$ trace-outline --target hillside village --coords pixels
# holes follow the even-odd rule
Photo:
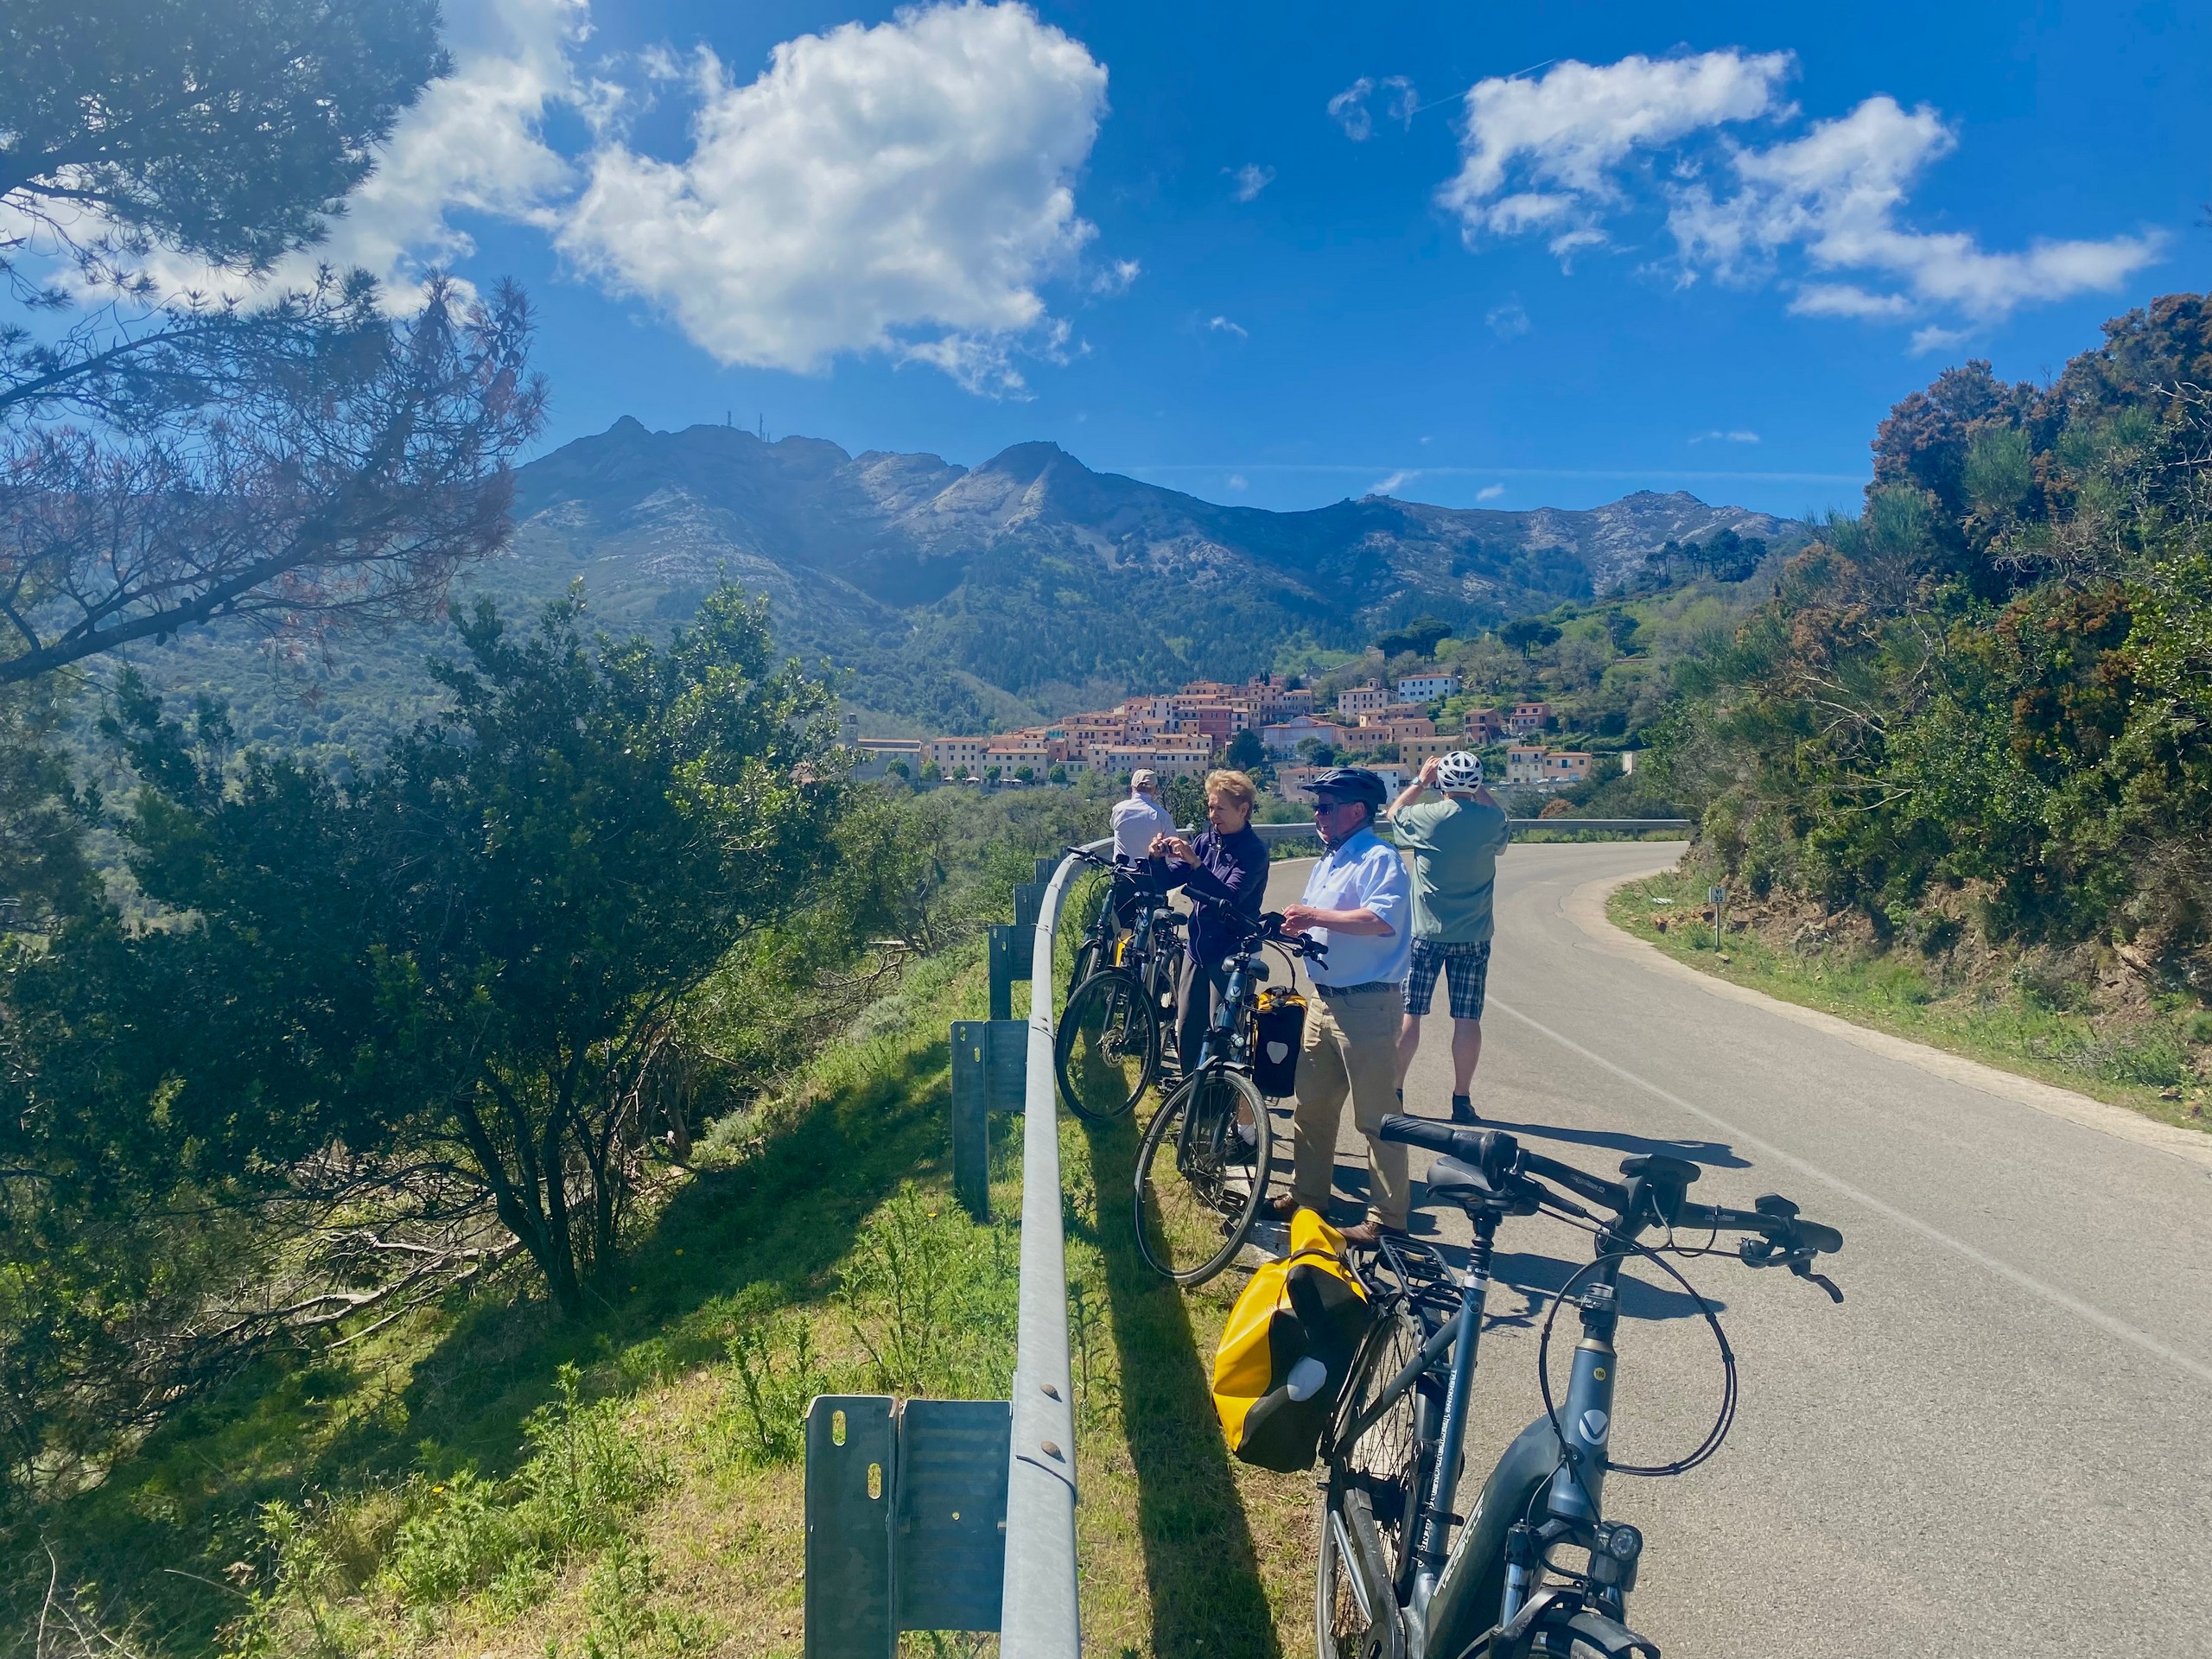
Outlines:
[[[1560,723],[1549,701],[1518,701],[1446,717],[1443,706],[1462,690],[1458,675],[1436,671],[1344,687],[1321,709],[1313,687],[1268,673],[1238,684],[1207,680],[1190,682],[1173,693],[1127,697],[1114,707],[998,734],[854,739],[864,759],[857,775],[1000,785],[1068,781],[1084,772],[1118,779],[1147,767],[1166,779],[1195,777],[1222,765],[1267,769],[1282,798],[1298,801],[1309,778],[1332,763],[1368,765],[1397,788],[1427,760],[1460,748],[1491,752],[1492,776],[1510,785],[1549,791],[1589,782],[1599,761],[1590,750],[1550,746],[1540,740]]]

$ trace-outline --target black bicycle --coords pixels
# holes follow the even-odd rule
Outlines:
[[[1222,1270],[1244,1246],[1266,1196],[1273,1154],[1273,1135],[1267,1099],[1255,1080],[1250,1058],[1251,1009],[1260,987],[1271,975],[1262,953],[1271,947],[1286,957],[1325,961],[1326,949],[1315,940],[1282,933],[1281,914],[1268,912],[1247,932],[1227,959],[1229,978],[1196,1060],[1185,1065],[1184,1078],[1149,1122],[1139,1151],[1135,1178],[1135,1228],[1140,1253],[1154,1269],[1186,1287],[1204,1282]],[[1172,1167],[1161,1159],[1173,1147]]]
[[[1080,849],[1068,849],[1075,857],[1112,875],[1115,883],[1077,948],[1071,992],[1055,1033],[1055,1071],[1061,1095],[1071,1113],[1100,1122],[1126,1114],[1160,1072],[1174,1000],[1176,968],[1182,956],[1179,915],[1166,906],[1162,890],[1122,867]],[[1116,918],[1126,898],[1134,920],[1128,931],[1120,931]]]
[[[1433,1249],[1412,1240],[1382,1242],[1370,1270],[1375,1319],[1351,1370],[1322,1451],[1327,1465],[1316,1587],[1317,1649],[1323,1659],[1524,1659],[1538,1654],[1576,1659],[1658,1659],[1658,1647],[1626,1626],[1626,1598],[1636,1584],[1644,1539],[1635,1527],[1604,1519],[1600,1499],[1606,1473],[1669,1476],[1698,1465],[1715,1452],[1733,1420],[1737,1366],[1715,1312],[1663,1255],[1734,1255],[1751,1267],[1784,1266],[1841,1300],[1841,1291],[1812,1268],[1816,1255],[1841,1249],[1841,1233],[1804,1218],[1787,1198],[1767,1194],[1746,1211],[1687,1201],[1698,1166],[1656,1154],[1625,1159],[1616,1183],[1524,1149],[1510,1135],[1395,1115],[1383,1119],[1381,1138],[1442,1152],[1426,1178],[1428,1198],[1460,1205],[1474,1228],[1465,1274],[1456,1284]],[[1545,1411],[1507,1447],[1465,1516],[1455,1513],[1462,1447],[1495,1235],[1502,1220],[1548,1210],[1593,1234],[1595,1253],[1554,1297],[1537,1347]],[[1724,1374],[1721,1409],[1703,1442],[1688,1456],[1662,1465],[1633,1465],[1612,1459],[1619,1272],[1631,1256],[1658,1264],[1701,1310],[1718,1343]],[[1558,1309],[1572,1302],[1582,1325],[1562,1403],[1555,1401],[1545,1366]],[[1721,1230],[1747,1233],[1733,1251],[1715,1248]],[[1710,1231],[1701,1244],[1678,1244],[1676,1229]],[[1554,1559],[1560,1548],[1585,1554],[1580,1567]],[[1656,1249],[1639,1240],[1655,1227],[1668,1236]]]

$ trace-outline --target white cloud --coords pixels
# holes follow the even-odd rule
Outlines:
[[[1788,308],[1793,315],[1866,318],[1886,318],[1904,315],[1912,309],[1912,302],[1902,294],[1873,294],[1855,284],[1808,283],[1801,286]]]
[[[1941,315],[1969,324],[1998,321],[2023,304],[2115,289],[2160,256],[2167,238],[2158,231],[2096,240],[2036,238],[2022,251],[1988,251],[1967,232],[1921,232],[1901,219],[1924,169],[1957,148],[1958,136],[1932,108],[1905,109],[1885,94],[1866,99],[1850,112],[1763,146],[1732,137],[1725,128],[1796,118],[1780,92],[1794,65],[1790,54],[1747,54],[1732,49],[1665,60],[1631,56],[1605,66],[1565,61],[1537,79],[1484,79],[1467,94],[1460,170],[1438,193],[1470,242],[1540,232],[1560,261],[1611,240],[1605,221],[1652,200],[1664,205],[1680,282],[1704,276],[1751,286],[1782,275],[1793,287],[1792,314],[1878,321]],[[1930,322],[1915,336],[1916,350],[1955,343],[1955,327]]]
[[[1243,493],[1249,488],[1249,481],[1242,474],[1230,474],[1226,481],[1226,487],[1232,492]]]
[[[1501,484],[1494,484],[1484,487],[1477,492],[1475,499],[1478,501],[1486,501],[1497,499],[1506,493],[1506,487]]]
[[[1916,330],[1910,339],[1910,353],[1915,356],[1935,351],[1944,350],[1962,343],[1970,337],[1971,330],[1950,329],[1936,325],[1929,325]]]
[[[1688,441],[1693,445],[1714,441],[1742,444],[1758,444],[1761,441],[1758,433],[1747,429],[1713,429],[1692,436]]]
[[[764,74],[740,87],[709,60],[689,157],[671,163],[611,143],[594,154],[589,183],[561,230],[560,245],[581,267],[614,289],[657,302],[694,341],[724,362],[816,372],[838,353],[874,351],[941,367],[973,390],[1020,391],[1011,357],[1051,325],[1039,283],[1071,264],[1094,229],[1077,214],[1071,180],[1090,154],[1105,106],[1106,73],[1082,45],[1020,5],[969,3],[901,13],[876,28],[849,24],[779,44]]]
[[[1478,82],[1465,97],[1460,172],[1439,192],[1441,204],[1459,215],[1470,238],[1483,232],[1510,236],[1573,211],[1587,211],[1618,198],[1611,171],[1637,149],[1648,149],[1726,122],[1743,121],[1772,113],[1793,60],[1787,52],[1747,56],[1732,50],[1658,60],[1635,54],[1605,67],[1567,60],[1535,79],[1492,78]],[[1517,177],[1536,188],[1505,194],[1509,181]],[[1531,217],[1530,198],[1543,205],[1541,216]]]
[[[1374,119],[1366,102],[1379,86],[1390,92],[1386,116],[1408,127],[1419,106],[1414,84],[1406,76],[1389,76],[1378,81],[1363,75],[1328,101],[1326,112],[1354,142],[1363,142],[1373,135]]]
[[[1211,318],[1207,326],[1211,331],[1230,333],[1240,339],[1249,338],[1249,332],[1244,327],[1223,315],[1217,315]]]
[[[1485,313],[1484,322],[1500,339],[1513,339],[1529,334],[1532,325],[1527,312],[1516,297],[1508,300],[1492,308]]]
[[[1235,181],[1232,191],[1234,200],[1240,203],[1248,203],[1255,200],[1277,176],[1274,168],[1254,163],[1248,163],[1234,171],[1231,175]]]
[[[1094,294],[1109,296],[1117,296],[1128,290],[1141,272],[1141,264],[1134,259],[1120,259],[1112,262],[1091,278],[1090,288]]]
[[[1373,495],[1389,495],[1421,476],[1419,470],[1397,470],[1370,485],[1367,493]]]

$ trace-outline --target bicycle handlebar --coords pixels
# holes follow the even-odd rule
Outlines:
[[[1836,1301],[1843,1300],[1840,1289],[1809,1268],[1815,1255],[1840,1251],[1844,1236],[1836,1229],[1800,1217],[1797,1205],[1777,1194],[1764,1195],[1751,1211],[1685,1201],[1682,1177],[1668,1178],[1667,1172],[1639,1170],[1625,1183],[1611,1180],[1527,1149],[1504,1131],[1458,1128],[1430,1119],[1393,1113],[1383,1117],[1379,1139],[1433,1149],[1480,1171],[1486,1184],[1503,1198],[1534,1196],[1558,1209],[1561,1201],[1536,1182],[1552,1181],[1625,1221],[1757,1234],[1741,1241],[1738,1255],[1750,1267],[1787,1265],[1793,1274],[1821,1286]]]

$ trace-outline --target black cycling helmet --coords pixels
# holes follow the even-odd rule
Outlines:
[[[1304,785],[1307,793],[1342,801],[1365,803],[1372,809],[1379,809],[1390,797],[1383,779],[1373,771],[1358,767],[1334,767],[1320,773]]]

